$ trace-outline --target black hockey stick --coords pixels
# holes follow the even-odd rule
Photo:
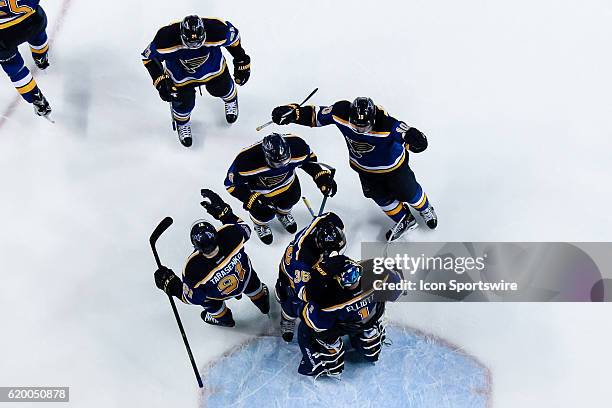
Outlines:
[[[297,106],[300,107],[306,103],[318,90],[318,88],[316,88]],[[275,123],[271,120],[262,125],[258,126],[255,131],[259,131],[270,125]],[[282,117],[284,118],[290,113],[288,112]]]
[[[304,196],[302,196],[302,199],[312,217],[315,218],[318,216],[322,215],[327,201],[330,195],[324,195],[324,197],[320,207],[318,215],[315,214],[309,200]],[[309,163],[317,164],[329,170],[331,174],[331,178],[333,179],[335,175],[336,169],[324,163],[320,162],[311,162]]]
[[[329,194],[325,194],[319,210],[319,216],[322,215],[326,205],[326,203],[329,197]],[[324,165],[323,166],[329,169],[331,174],[331,178],[333,181],[336,171],[336,169],[331,167],[332,166]]]
[[[168,295],[169,300],[183,340],[193,369],[198,383],[199,388],[203,388],[203,383],[194,358],[183,326],[177,309],[173,297]],[[161,268],[162,266],[156,247],[156,243],[160,236],[172,225],[173,221],[172,217],[165,217],[155,229],[151,235],[149,240],[158,268]]]

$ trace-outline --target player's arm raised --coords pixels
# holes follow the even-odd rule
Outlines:
[[[204,200],[200,203],[211,216],[225,225],[230,224],[236,225],[246,241],[250,238],[251,230],[249,226],[240,218],[234,214],[230,206],[221,199],[216,193],[209,189],[202,189],[201,194]]]
[[[292,123],[312,127],[318,127],[330,125],[335,123],[333,118],[336,106],[342,102],[338,102],[330,106],[314,106],[310,105],[301,107],[297,104],[289,104],[276,107],[272,112],[272,118],[273,122],[279,125],[286,125]]]

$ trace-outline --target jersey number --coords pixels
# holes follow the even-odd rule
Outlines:
[[[295,274],[294,282],[297,284],[301,282],[306,283],[310,280],[311,276],[310,272],[297,270]]]
[[[361,308],[358,312],[362,319],[366,319],[369,315],[369,311],[367,307]]]
[[[235,273],[229,275],[220,280],[217,285],[217,289],[224,295],[228,295],[238,288],[239,282],[243,281],[245,276],[246,272],[239,261],[235,267],[237,274]]]
[[[21,14],[27,13],[32,11],[31,7],[25,6],[19,6],[17,3],[18,0],[0,0],[0,6],[6,6],[8,5],[9,10],[14,14],[20,15]]]

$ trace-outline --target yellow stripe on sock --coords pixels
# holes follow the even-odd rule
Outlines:
[[[19,93],[23,95],[33,90],[37,85],[34,79],[32,79],[29,83],[24,86],[16,88]]]
[[[39,54],[43,54],[47,52],[49,48],[49,45],[47,44],[41,49],[37,49],[30,47],[32,53]]]

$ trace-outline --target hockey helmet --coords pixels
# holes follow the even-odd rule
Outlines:
[[[343,230],[333,222],[324,219],[319,223],[316,226],[314,237],[315,244],[318,249],[322,251],[324,255],[328,255],[335,251],[335,252],[339,252],[346,246],[346,238]]]
[[[204,43],[206,39],[206,34],[203,21],[198,15],[191,15],[184,18],[180,25],[181,39],[185,46],[190,49],[196,49],[201,47]]]
[[[355,131],[359,133],[366,133],[372,130],[377,112],[376,106],[370,97],[358,97],[352,102],[349,113],[349,121]]]
[[[338,283],[342,288],[350,288],[358,284],[363,274],[362,267],[359,263],[344,255],[338,255],[326,259],[319,267],[331,276],[330,277]]]
[[[263,138],[262,147],[267,164],[272,168],[280,168],[287,165],[291,158],[291,152],[290,147],[286,139],[281,134],[273,133]]]
[[[217,230],[208,222],[201,220],[192,225],[190,235],[191,241],[195,249],[205,255],[214,253],[218,246],[218,237]]]

